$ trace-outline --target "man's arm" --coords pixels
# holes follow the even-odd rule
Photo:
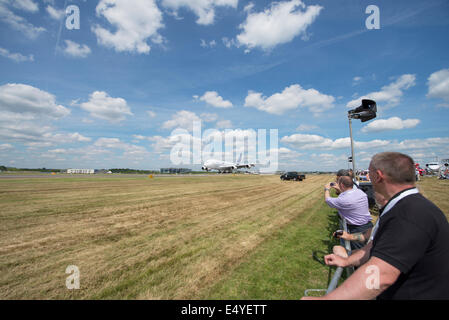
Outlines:
[[[335,189],[337,195],[338,195],[342,192],[341,191],[337,183],[334,183],[334,184],[331,188]]]
[[[396,268],[384,261],[376,257],[372,257],[363,265],[354,272],[345,282],[330,293],[322,297],[316,298],[309,297],[313,299],[332,300],[354,300],[358,299],[365,300],[374,299],[389,287],[396,282],[401,272]]]
[[[351,241],[364,242],[365,240],[364,234],[360,232],[361,233],[356,233],[352,234],[352,236],[353,240]]]
[[[331,188],[330,183],[329,183],[324,186],[324,199],[327,204],[332,208],[339,210],[343,207],[342,206],[340,202],[340,197],[331,197],[330,190]]]
[[[324,199],[326,202],[326,199],[330,197],[330,182],[328,185],[327,183],[324,187]]]
[[[370,255],[370,251],[372,247],[372,241],[362,248],[353,252],[348,258],[344,258],[340,256],[334,254],[326,255],[324,258],[326,264],[330,266],[344,267],[357,266],[363,265],[369,259]]]
[[[345,231],[342,232],[344,233],[340,236],[336,236],[339,238],[344,239],[342,240],[355,241],[364,242],[365,240],[365,239],[362,233],[351,233],[353,234],[348,233]]]
[[[344,240],[353,241],[364,242],[369,238],[371,234],[372,228],[369,229],[364,232],[350,234],[344,231],[343,230],[343,234],[340,236],[338,237]]]

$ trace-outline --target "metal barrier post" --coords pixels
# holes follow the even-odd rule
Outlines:
[[[350,241],[346,240],[344,241],[345,245],[345,248],[347,252],[347,253],[349,257],[352,253]],[[347,233],[348,233],[347,223],[345,219],[342,217],[340,217],[340,222],[344,231]],[[347,276],[348,277],[352,274],[354,270],[353,267],[348,267],[346,268]]]
[[[331,292],[336,289],[337,285],[343,271],[343,267],[338,267],[335,272],[333,277],[327,289],[326,294],[330,293]]]
[[[340,279],[344,268],[342,267],[337,267],[337,268],[331,281],[326,292],[326,294],[327,294],[333,291],[337,287],[339,279]],[[348,232],[347,224],[346,220],[342,217],[340,215],[340,224],[342,228],[345,232]],[[346,240],[344,241],[345,245],[345,248],[348,254],[348,256],[351,255],[351,248],[350,241]],[[352,273],[352,268],[348,267],[349,268],[346,268],[348,278]]]
[[[309,291],[310,292],[324,292],[327,294],[335,290],[341,277],[342,273],[344,269],[343,267],[337,267],[337,268],[329,284],[327,289],[309,289],[305,290],[305,296],[308,296]],[[348,232],[347,224],[346,220],[342,217],[340,215],[340,224],[342,228],[345,232]],[[350,241],[346,240],[345,241],[345,248],[348,254],[348,256],[351,255],[351,248]],[[346,269],[348,278],[352,273],[353,271],[353,267],[347,267]]]

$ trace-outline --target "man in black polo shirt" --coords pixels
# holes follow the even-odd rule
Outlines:
[[[414,299],[449,299],[449,224],[445,216],[438,207],[421,195],[415,187],[415,179],[414,162],[409,156],[394,152],[387,152],[374,155],[370,164],[370,177],[375,190],[389,200],[383,209],[376,225],[373,229],[370,242],[366,246],[349,257],[345,258],[335,255],[326,255],[325,260],[328,265],[343,266],[361,266],[340,287],[322,298],[329,299]]]

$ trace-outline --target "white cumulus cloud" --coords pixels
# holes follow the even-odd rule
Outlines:
[[[99,43],[107,47],[113,48],[118,52],[133,52],[141,54],[148,54],[151,48],[147,42],[149,38],[153,43],[159,44],[163,42],[163,37],[157,32],[164,27],[162,20],[162,13],[157,6],[155,0],[133,0],[131,5],[128,0],[101,0],[96,8],[96,13],[99,17],[103,16],[114,28],[116,32],[113,32],[96,24],[92,29],[96,36]]]
[[[287,111],[302,107],[308,108],[312,113],[319,113],[325,110],[332,108],[335,98],[332,96],[321,93],[315,89],[303,89],[299,84],[294,84],[284,89],[281,93],[277,93],[267,98],[262,96],[262,93],[250,91],[245,100],[245,107],[253,107],[259,110],[274,114],[280,115]]]
[[[113,98],[109,96],[106,92],[100,91],[95,91],[89,96],[89,101],[81,104],[80,107],[84,110],[88,111],[93,117],[101,119],[106,120],[113,123],[119,122],[125,120],[127,115],[133,115],[126,101],[122,98]]]
[[[181,110],[172,116],[172,119],[167,121],[163,123],[162,128],[165,129],[171,129],[178,128],[185,129],[189,131],[192,131],[194,122],[201,122],[201,118],[200,118],[193,112],[188,111],[184,110]]]
[[[301,0],[292,0],[281,2],[272,2],[271,7],[261,12],[252,12],[252,7],[247,8],[248,15],[246,21],[238,27],[243,30],[237,37],[237,42],[241,45],[245,46],[249,49],[259,47],[264,50],[268,50],[278,45],[292,41],[296,37],[300,35],[306,36],[306,30],[315,20],[323,8],[318,5],[314,5],[306,6]]]
[[[321,149],[331,150],[342,149],[350,148],[350,137],[343,138],[339,138],[334,140],[317,135],[303,134],[292,134],[294,135],[282,137],[280,141],[298,149],[306,150]],[[368,149],[375,148],[384,147],[390,144],[390,141],[377,139],[372,141],[360,142],[355,141],[355,145],[357,149]]]
[[[363,96],[353,100],[347,103],[347,108],[353,108],[358,107],[361,103],[361,99],[371,99],[375,101],[378,105],[381,103],[388,107],[393,107],[399,104],[404,91],[415,85],[416,76],[412,74],[404,74],[395,81],[381,88],[382,91],[372,92]]]
[[[11,83],[0,86],[0,111],[15,114],[19,116],[29,116],[30,118],[41,117],[60,118],[70,114],[70,110],[63,106],[57,104],[55,96],[49,93],[29,85]]]
[[[403,120],[398,117],[392,117],[388,119],[383,119],[375,120],[371,122],[360,131],[365,133],[372,132],[376,132],[394,130],[399,130],[413,128],[417,126],[421,121],[418,119],[411,119]]]
[[[422,151],[433,149],[439,153],[441,153],[441,150],[446,150],[449,143],[449,137],[432,137],[434,138],[418,139],[414,139],[404,140],[400,142],[395,142],[394,149],[401,150],[401,151],[408,150],[424,150]]]
[[[218,94],[216,91],[209,91],[199,98],[199,100],[203,101],[210,105],[214,107],[221,108],[230,108],[234,105],[229,101],[225,100],[220,96]]]
[[[32,55],[26,56],[19,53],[13,53],[9,52],[9,50],[0,47],[0,56],[2,56],[12,60],[16,62],[25,62],[30,61],[30,62],[34,61],[34,56]]]
[[[91,53],[91,49],[86,45],[81,45],[77,43],[70,40],[65,40],[66,48],[65,46],[64,52],[66,55],[77,58],[85,58]]]
[[[25,18],[18,15],[10,9],[12,7],[16,9],[30,13],[37,13],[39,10],[38,4],[31,0],[0,0],[0,20],[7,24],[12,28],[22,33],[30,39],[35,39],[43,32],[47,30],[42,27],[36,27]]]
[[[439,71],[432,73],[428,79],[428,85],[429,89],[427,97],[432,98],[440,98],[449,101],[449,68],[447,69],[443,69]]]
[[[7,84],[0,87],[0,141],[10,141],[22,143],[26,146],[33,148],[41,148],[53,146],[60,144],[87,142],[92,139],[77,132],[73,133],[63,132],[59,132],[51,125],[51,121],[57,120],[69,115],[71,113],[69,109],[61,105],[57,104],[55,96],[49,93],[34,87],[23,84]]]
[[[215,8],[221,6],[226,6],[234,8],[237,8],[238,0],[163,0],[162,5],[167,8],[171,9],[175,11],[175,16],[178,16],[178,10],[183,7],[193,11],[198,18],[196,23],[202,25],[209,25],[214,23],[215,15]]]
[[[61,20],[65,15],[65,10],[59,10],[50,5],[49,4],[46,8],[47,13],[49,14],[52,19],[57,20]]]
[[[79,133],[55,133],[53,127],[45,125],[44,127],[40,122],[20,121],[10,121],[4,122],[0,119],[0,140],[4,140],[16,142],[20,142],[29,147],[38,148],[54,146],[60,144],[83,142],[87,142],[91,140],[90,138],[84,136]]]
[[[37,3],[32,0],[12,0],[14,1],[9,1],[15,8],[30,12],[35,13],[39,11],[39,7]]]

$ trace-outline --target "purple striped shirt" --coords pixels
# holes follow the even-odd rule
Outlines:
[[[339,213],[342,217],[346,219],[347,223],[353,225],[363,225],[371,221],[371,217],[369,212],[368,201],[367,195],[361,190],[357,188],[348,190],[340,194],[337,198],[327,197],[325,201],[331,207],[337,209]]]

